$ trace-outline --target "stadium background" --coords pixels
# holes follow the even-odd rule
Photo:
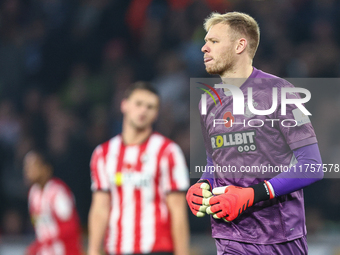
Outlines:
[[[55,163],[55,175],[63,179],[74,192],[84,231],[84,245],[86,241],[87,216],[91,198],[89,167],[90,156],[95,146],[120,132],[121,126],[120,101],[125,87],[137,80],[151,81],[158,89],[162,98],[162,107],[159,120],[154,127],[160,132],[176,141],[182,148],[189,163],[189,91],[190,77],[208,77],[204,69],[201,49],[205,33],[202,26],[203,20],[212,11],[243,11],[253,16],[259,23],[261,30],[261,41],[253,66],[282,77],[340,77],[340,3],[335,0],[270,0],[266,1],[178,0],[1,0],[0,5],[0,255],[11,255],[22,254],[22,250],[34,237],[27,210],[27,188],[22,179],[22,158],[33,145],[45,148],[52,156]],[[340,254],[340,183],[338,179],[326,179],[305,189],[307,223],[310,254]],[[321,85],[310,89],[313,100],[307,105],[313,114],[311,118],[317,134],[324,163],[340,163],[340,138],[339,134],[340,114],[340,88],[326,88]],[[210,234],[209,218],[198,219],[190,214],[193,254],[214,254],[214,246]]]

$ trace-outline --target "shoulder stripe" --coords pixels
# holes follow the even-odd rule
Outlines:
[[[160,241],[164,238],[162,238],[162,230],[159,225],[157,223],[161,222],[161,197],[159,192],[160,172],[160,162],[163,154],[168,145],[172,142],[171,141],[170,139],[165,138],[165,140],[159,151],[157,158],[157,163],[156,161],[157,167],[155,179],[155,199],[155,203],[154,201],[155,207],[155,228],[156,226],[155,235],[155,242],[152,251],[157,251],[161,249],[162,242]]]
[[[170,178],[171,190],[177,190],[177,186],[173,176],[175,162],[174,164],[174,157],[172,151],[169,156],[169,176]]]
[[[135,225],[134,236],[135,234],[134,241],[135,239],[134,246],[134,253],[139,254],[141,253],[140,243],[141,239],[141,206],[142,208],[141,201],[141,190],[139,189],[135,189],[134,193],[135,199]],[[142,167],[142,163],[141,158],[143,155],[146,149],[149,142],[149,138],[140,146],[137,160],[136,171],[140,172]]]

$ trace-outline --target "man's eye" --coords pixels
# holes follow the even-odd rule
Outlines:
[[[212,41],[213,44],[218,42],[216,41]]]

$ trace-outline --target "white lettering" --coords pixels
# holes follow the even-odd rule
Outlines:
[[[294,104],[301,110],[303,114],[308,115],[313,115],[301,104],[308,102],[311,98],[311,94],[307,89],[301,88],[282,88],[281,97],[281,105],[282,103],[281,110],[281,115],[286,115],[286,105],[289,104]],[[306,97],[304,98],[295,98],[287,99],[286,96],[287,93],[302,93],[306,95]]]

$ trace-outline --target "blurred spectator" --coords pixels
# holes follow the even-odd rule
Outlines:
[[[1,224],[2,228],[1,227],[3,236],[4,235],[11,236],[18,236],[22,234],[23,234],[24,223],[23,216],[18,210],[14,209],[9,209],[4,213]]]
[[[21,129],[19,116],[17,116],[17,114],[13,104],[10,100],[5,100],[0,103],[0,141],[7,146],[12,149],[14,148],[19,138]]]

